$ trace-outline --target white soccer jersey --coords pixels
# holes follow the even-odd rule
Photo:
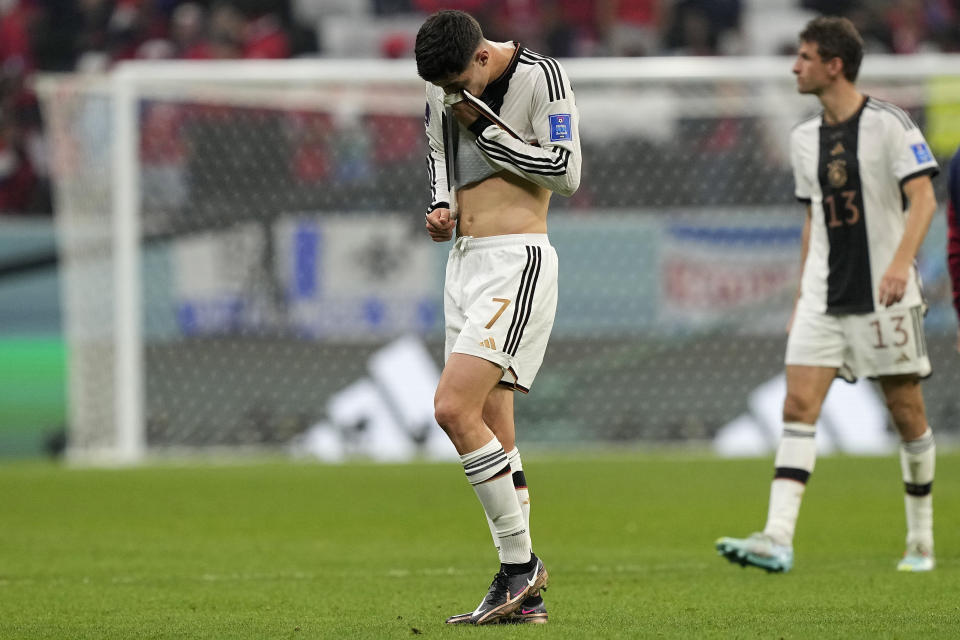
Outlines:
[[[867,97],[859,111],[845,122],[834,125],[824,124],[822,113],[797,125],[791,133],[791,155],[797,198],[811,205],[811,230],[808,252],[802,275],[800,304],[813,310],[833,314],[866,313],[882,308],[878,295],[880,282],[891,262],[903,235],[905,226],[905,198],[901,186],[912,177],[938,174],[938,166],[919,128],[905,112],[890,103]],[[916,269],[912,267],[904,297],[896,306],[909,307],[921,304],[922,296]]]
[[[431,209],[449,203],[447,159],[454,157],[456,186],[461,187],[480,181],[500,171],[509,171],[545,188],[565,196],[571,195],[579,186],[581,159],[578,125],[579,116],[567,74],[558,62],[530,51],[516,43],[516,51],[506,71],[487,86],[480,97],[521,139],[517,140],[483,116],[469,130],[460,125],[453,130],[459,132],[454,141],[445,136],[444,91],[429,82],[426,87],[427,100],[425,122],[430,148],[427,160],[431,189]]]

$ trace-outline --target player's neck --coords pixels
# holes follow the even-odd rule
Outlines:
[[[490,52],[490,82],[496,81],[508,68],[513,58],[516,47],[513,42],[506,42],[500,43],[488,41],[488,48]]]
[[[859,92],[852,83],[840,82],[835,84],[818,96],[824,109],[824,123],[832,125],[844,122],[854,116],[862,106],[865,96]]]

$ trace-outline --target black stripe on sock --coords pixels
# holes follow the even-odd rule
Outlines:
[[[519,470],[512,473],[513,482],[515,489],[523,489],[527,488],[527,484],[525,478],[523,470]]]
[[[484,482],[500,478],[510,473],[511,469],[508,462],[503,468],[494,475]]]
[[[472,468],[464,471],[466,475],[469,479],[470,477],[488,470],[495,467],[499,464],[506,463],[509,467],[509,463],[505,456],[501,459],[498,459],[491,462],[485,466],[478,468]]]
[[[906,493],[911,496],[920,497],[930,495],[932,491],[932,482],[924,484],[917,484],[906,482],[904,482]]]
[[[787,479],[796,481],[801,483],[806,484],[811,474],[810,472],[802,469],[785,467],[776,467],[775,472],[774,479]]]
[[[478,485],[493,480],[503,477],[505,475],[510,473],[510,467],[508,462],[505,466],[493,475],[489,477],[482,480],[478,480],[470,477],[469,475],[467,476],[468,482],[472,485]]]
[[[486,464],[499,457],[507,457],[502,447],[492,453],[488,454],[463,465],[467,471]]]

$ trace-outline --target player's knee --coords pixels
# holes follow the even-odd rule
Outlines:
[[[444,399],[437,397],[434,403],[434,417],[439,426],[447,432],[448,426],[454,424],[456,420],[456,410],[454,405]]]
[[[462,426],[466,421],[466,413],[467,408],[456,397],[449,394],[436,394],[434,401],[434,416],[436,421],[444,431],[451,435],[454,435],[460,432]]]
[[[816,402],[803,394],[794,392],[788,391],[783,406],[783,418],[784,422],[798,422],[806,424],[811,424],[815,423],[819,415],[820,407]]]

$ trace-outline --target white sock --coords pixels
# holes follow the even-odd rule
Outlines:
[[[931,552],[933,551],[933,519],[932,486],[935,468],[935,444],[932,432],[928,427],[924,434],[918,439],[901,443],[900,452],[902,475],[905,487],[905,506],[907,525],[907,547],[919,545]]]
[[[771,488],[767,521],[763,532],[768,535],[778,544],[792,546],[796,523],[806,484],[814,468],[816,457],[815,426],[802,423],[785,423],[775,460],[775,475]]]
[[[510,465],[507,456],[498,440],[495,436],[489,443],[477,450],[460,456],[468,480],[474,488],[487,516],[492,523],[498,543],[500,561],[504,563],[519,564],[528,562],[530,558],[530,539],[513,484]]]
[[[529,493],[523,471],[522,463],[517,446],[507,454],[511,469],[513,482],[516,493],[527,528],[528,536],[530,531],[530,508]],[[499,552],[499,542],[495,528],[492,521],[488,516],[487,522],[495,546]]]

